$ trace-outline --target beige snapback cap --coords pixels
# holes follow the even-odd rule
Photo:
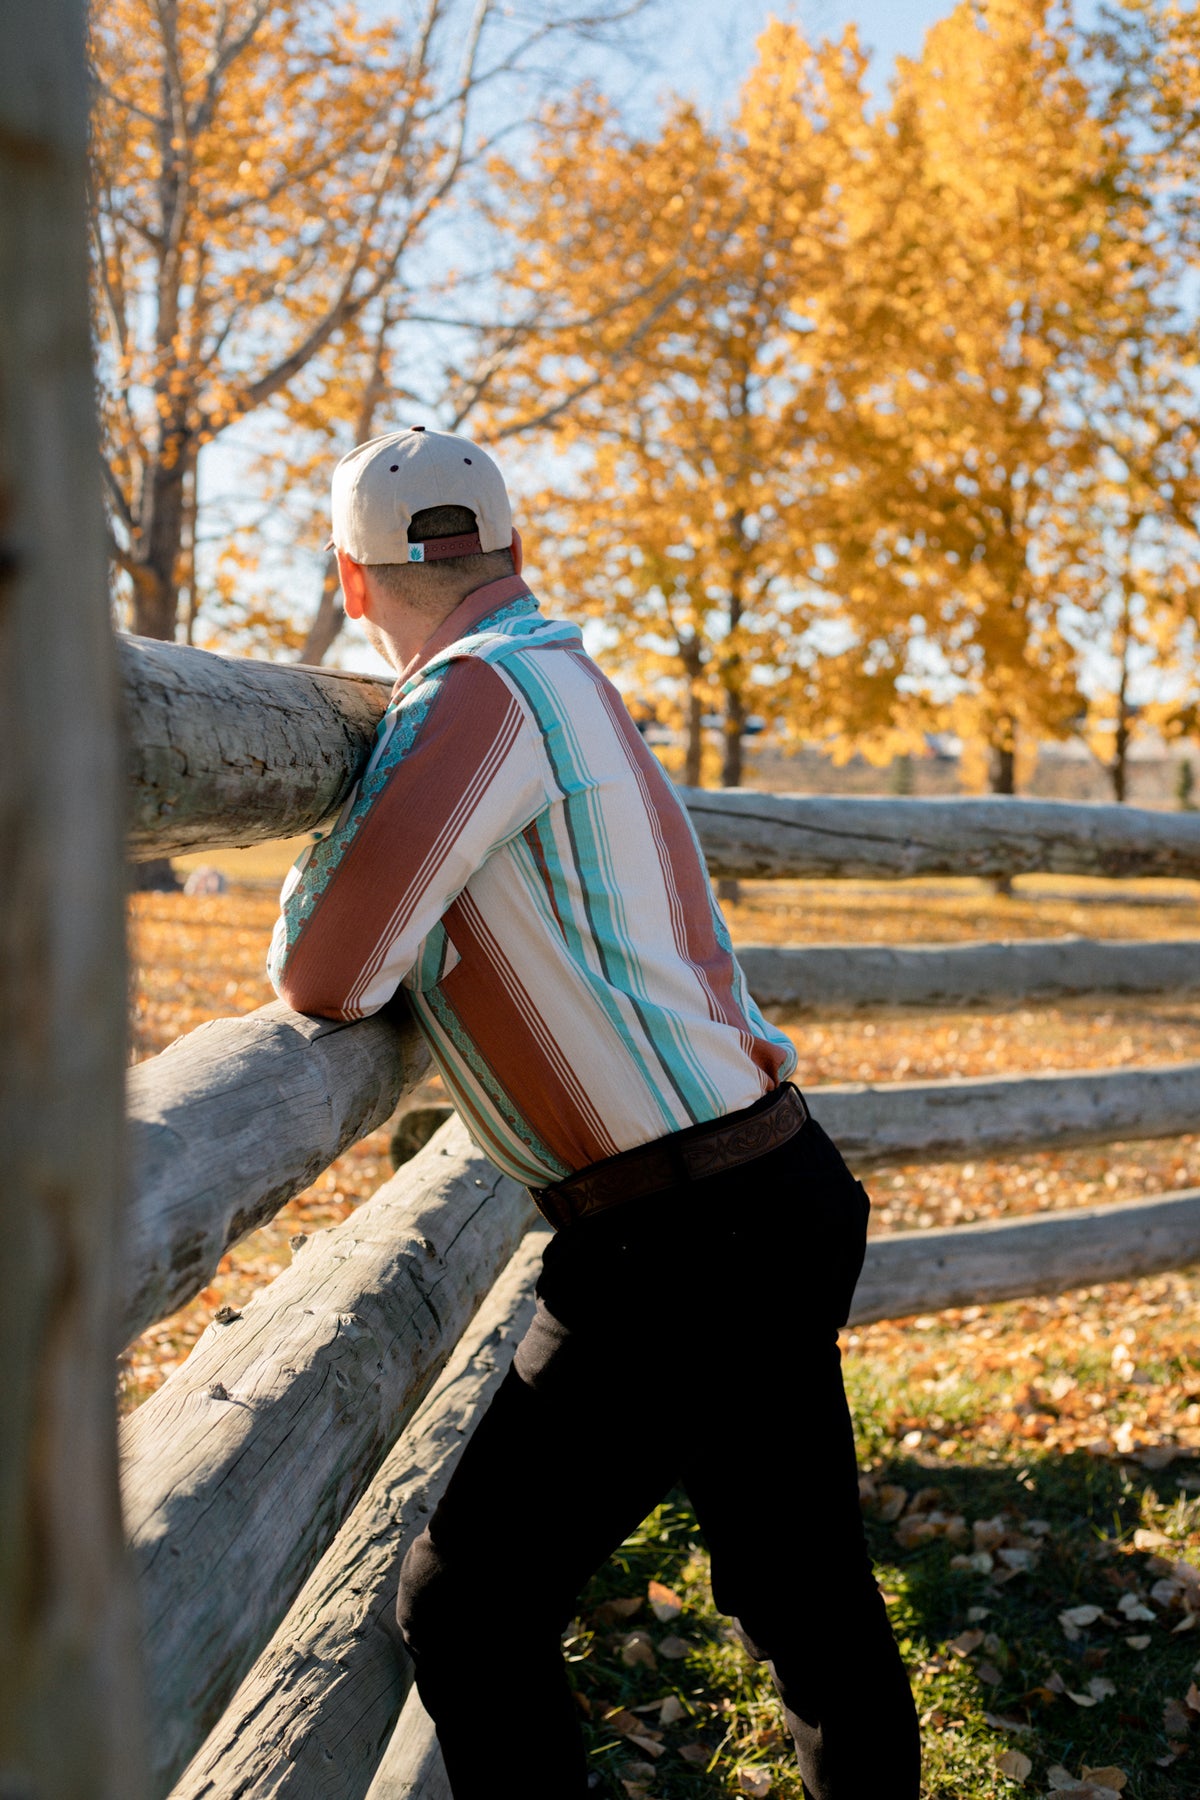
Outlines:
[[[465,438],[416,426],[380,436],[356,447],[337,463],[332,480],[330,543],[365,565],[430,561],[436,556],[508,549],[512,538],[512,512],[500,467],[483,449]],[[426,545],[408,542],[408,530],[414,513],[443,504],[466,507],[475,515],[478,537],[426,540],[431,555],[426,557]]]

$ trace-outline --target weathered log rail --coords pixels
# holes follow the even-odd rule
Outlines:
[[[864,1168],[889,1163],[925,1163],[1024,1154],[1032,1151],[1184,1135],[1200,1128],[1200,1063],[1187,1063],[1155,1067],[925,1082],[819,1086],[806,1090],[814,1113],[853,1165]]]
[[[207,1284],[229,1245],[271,1217],[347,1146],[382,1123],[427,1070],[427,1054],[401,1005],[351,1027],[305,1018],[276,1003],[248,1015],[205,1024],[129,1072],[133,1174],[123,1278],[125,1336],[130,1337],[183,1304]],[[1200,1127],[1200,1062],[1156,1068],[890,1084],[832,1084],[807,1091],[813,1110],[857,1166],[924,1162],[1186,1134]]]
[[[293,1266],[237,1313],[211,1325],[188,1360],[125,1426],[125,1503],[145,1615],[156,1792],[184,1800],[363,1800],[445,1800],[444,1775],[417,1707],[390,1738],[410,1677],[389,1622],[398,1562],[447,1478],[461,1442],[506,1368],[528,1310],[539,1244],[527,1195],[484,1162],[454,1123],[344,1223],[301,1247]],[[333,1026],[272,1007],[204,1027],[130,1073],[133,1190],[123,1310],[130,1333],[181,1304],[209,1280],[228,1244],[265,1220],[348,1145],[383,1121],[425,1072],[425,1058],[401,1007],[351,1026]],[[336,814],[361,765],[389,691],[384,683],[128,640],[122,645],[135,855],[258,842],[315,828]],[[1200,817],[1019,801],[881,801],[685,792],[714,875],[890,878],[1049,872],[1200,879]],[[1157,1068],[811,1089],[813,1111],[858,1165],[999,1155],[1200,1130],[1200,1063]],[[1200,1189],[1154,1199],[872,1240],[852,1315],[854,1323],[1127,1278],[1200,1261]],[[774,1006],[968,1005],[1100,991],[1146,994],[1200,987],[1200,943],[1106,944],[1064,942],[912,947],[750,947],[742,957],[759,1000]]]
[[[503,1378],[534,1309],[533,1285],[549,1228],[539,1225],[529,1232],[495,1284],[431,1391],[314,1571],[205,1744],[173,1792],[173,1800],[226,1800],[229,1795],[271,1794],[272,1800],[308,1800],[315,1793],[355,1800],[364,1792],[389,1737],[411,1678],[411,1666],[398,1644],[394,1613],[400,1563],[440,1498],[463,1443]]]
[[[313,829],[329,821],[352,785],[388,697],[388,684],[361,677],[217,656],[193,648],[125,638],[121,646],[129,743],[130,853],[151,858],[202,848],[259,843]],[[1200,814],[1165,813],[1129,808],[1007,798],[911,800],[779,795],[727,790],[682,790],[713,874],[754,878],[902,878],[937,875],[1013,875],[1031,872],[1200,879]]]
[[[188,1301],[210,1281],[227,1247],[274,1215],[287,1200],[311,1183],[345,1148],[383,1123],[428,1068],[428,1051],[401,1003],[352,1027],[307,1018],[276,1002],[247,1016],[209,1021],[129,1072],[127,1087],[131,1180],[121,1301],[122,1342]]]
[[[192,1757],[448,1357],[534,1216],[528,1193],[484,1163],[456,1120],[346,1221],[303,1246],[295,1262],[229,1321],[210,1325],[183,1366],[127,1420],[122,1443],[124,1508],[141,1595],[154,1774],[165,1792]]]
[[[792,1013],[891,1007],[993,1007],[1103,993],[1127,995],[1194,992],[1200,988],[1200,940],[1121,941],[1068,938],[927,945],[820,944],[795,946],[738,945],[738,957],[757,1003]]]

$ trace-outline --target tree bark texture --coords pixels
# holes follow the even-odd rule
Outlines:
[[[815,1117],[836,1141],[851,1165],[861,1168],[888,1163],[924,1163],[1023,1154],[1036,1150],[1174,1136],[1194,1132],[1200,1124],[1200,1062],[1145,1068],[1001,1078],[973,1078],[948,1081],[814,1087],[805,1093]]]
[[[1200,940],[1123,941],[1066,938],[1058,939],[901,946],[834,944],[794,946],[740,945],[736,952],[757,1003],[798,1013],[872,1007],[989,1007],[1097,993],[1183,993],[1200,988]]]
[[[130,847],[135,857],[171,854],[184,849],[257,843],[310,830],[335,815],[372,746],[375,727],[388,702],[389,684],[374,679],[219,656],[190,647],[126,638],[121,645],[129,735]]]
[[[362,765],[390,691],[387,682],[329,671],[221,657],[189,647],[125,639],[122,657],[130,732],[131,850],[138,858],[262,842],[316,828],[334,816]],[[1200,878],[1200,815],[1005,797],[944,800],[776,795],[743,790],[681,789],[713,875],[744,878],[902,878],[939,875],[986,876],[1040,872],[1116,877]]]
[[[474,1153],[455,1122],[340,1226],[305,1243],[292,1267],[251,1299],[240,1316],[210,1326],[180,1369],[127,1420],[123,1437],[125,1510],[140,1586],[150,1707],[153,1793],[166,1794],[205,1739],[441,1369],[534,1216],[528,1193]]]
[[[429,1063],[426,1045],[399,1000],[381,1014],[349,1026],[306,1017],[277,1002],[246,1016],[209,1022],[130,1071],[128,1083],[132,1185],[119,1304],[124,1342],[186,1302],[210,1281],[228,1246],[270,1218],[345,1149],[389,1118],[403,1094],[423,1081]]]
[[[136,1800],[145,1790],[134,1596],[121,1538],[113,1370],[119,1225],[125,996],[116,666],[110,634],[88,325],[84,199],[87,116],[82,0],[8,0],[0,14],[0,842],[0,1147],[0,1228],[4,1273],[0,1344],[0,1793],[15,1800]]]
[[[533,1313],[533,1287],[549,1228],[540,1224],[528,1233],[467,1330],[442,1374],[303,1589],[270,1643],[171,1796],[176,1800],[312,1800],[361,1800],[392,1732],[411,1681],[411,1665],[399,1639],[394,1617],[400,1563],[440,1498],[463,1444],[511,1365],[513,1352]]]
[[[1063,1292],[1096,1284],[1128,1280],[1200,1262],[1200,1188],[1148,1200],[1057,1211],[1014,1221],[998,1220],[940,1231],[920,1230],[871,1238],[850,1317],[851,1325],[904,1317],[958,1306]]]

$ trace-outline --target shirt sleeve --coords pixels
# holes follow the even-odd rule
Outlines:
[[[522,708],[501,674],[478,658],[463,658],[446,665],[385,714],[368,766],[331,832],[304,854],[285,882],[267,970],[278,996],[297,1011],[340,1020],[354,1020],[380,1010],[412,967],[423,940],[492,851],[522,830],[546,803],[541,766]]]

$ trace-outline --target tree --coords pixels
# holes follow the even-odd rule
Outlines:
[[[580,311],[577,295],[653,278],[661,266],[687,266],[691,277],[656,315],[613,375],[608,315],[581,329],[552,315],[510,364],[489,400],[496,427],[568,387],[576,392],[570,410],[549,411],[544,433],[553,480],[532,509],[548,529],[533,551],[553,590],[605,629],[609,661],[685,728],[684,778],[695,783],[703,777],[703,720],[716,711],[723,721],[720,779],[740,785],[749,716],[781,717],[795,702],[788,669],[810,614],[805,591],[820,578],[820,522],[829,487],[837,401],[820,327],[833,311],[841,277],[840,213],[864,138],[863,60],[852,37],[814,52],[792,26],[772,23],[759,40],[758,57],[728,131],[707,128],[688,105],[674,105],[657,135],[631,139],[600,103],[586,103],[549,135],[532,178],[511,180],[509,216],[525,250],[514,274],[525,288],[557,293],[568,313]]]
[[[108,614],[88,331],[86,231],[83,204],[86,127],[83,8],[79,0],[11,0],[0,17],[0,807],[6,851],[0,863],[0,1140],[5,1148],[0,1219],[5,1275],[0,1342],[0,1788],[6,1795],[53,1796],[55,1800],[137,1800],[145,1791],[135,1611],[122,1542],[115,1421],[115,1298],[120,1251],[125,1003],[116,673]],[[62,697],[50,718],[48,693]]]
[[[497,0],[430,0],[403,21],[366,22],[352,6],[334,0],[97,0],[92,29],[94,282],[108,494],[115,560],[130,585],[135,630],[168,639],[176,633],[181,588],[192,578],[188,607],[197,610],[189,553],[196,531],[198,462],[205,447],[243,422],[281,408],[335,351],[352,361],[412,313],[421,273],[413,264],[433,222],[509,121],[480,119],[480,97],[535,64],[534,52],[559,33],[585,34],[636,11],[640,1],[570,14],[554,4],[517,19]]]
[[[1123,146],[1123,183],[1135,202],[1126,210],[1124,263],[1142,273],[1143,311],[1138,330],[1116,346],[1109,367],[1086,394],[1090,426],[1101,448],[1105,481],[1091,539],[1100,600],[1090,647],[1102,649],[1109,676],[1090,695],[1087,733],[1120,801],[1126,798],[1128,756],[1138,728],[1145,723],[1174,736],[1195,729],[1194,672],[1200,625],[1200,407],[1195,384],[1200,322],[1195,295],[1195,270],[1200,238],[1197,222],[1196,154],[1200,146],[1200,23],[1194,11],[1156,0],[1133,0],[1107,14],[1091,39],[1094,80],[1107,125]],[[1132,695],[1139,686],[1144,702],[1136,707]]]
[[[1088,608],[1094,596],[1081,577],[1100,448],[1079,411],[1080,396],[1124,336],[1136,330],[1144,298],[1137,273],[1122,266],[1120,217],[1130,198],[1116,178],[1121,155],[1072,59],[1075,42],[1069,10],[1039,0],[990,0],[960,6],[930,31],[920,60],[900,63],[887,129],[890,150],[850,251],[862,429],[845,506],[833,532],[843,615],[854,639],[846,655],[859,675],[843,684],[839,724],[848,732],[887,686],[892,719],[937,717],[987,752],[992,790],[1013,792],[1018,745],[1070,732],[1082,709],[1077,648],[1063,630],[1064,601]]]

